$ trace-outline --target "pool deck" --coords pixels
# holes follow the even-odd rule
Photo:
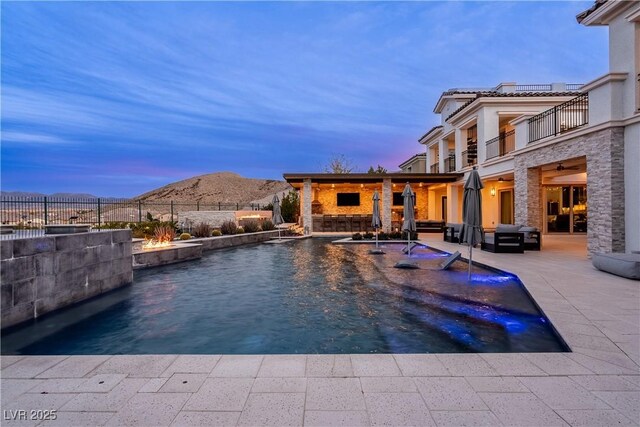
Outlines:
[[[480,425],[581,426],[640,425],[640,282],[624,279],[594,270],[586,255],[586,239],[581,236],[543,236],[543,251],[520,254],[493,254],[474,249],[474,260],[517,274],[572,349],[573,353],[368,355],[306,355],[226,356],[207,355],[91,356],[2,356],[2,426],[17,425],[246,425],[438,425],[447,426]],[[443,242],[440,234],[421,234],[422,240],[448,252],[459,250],[466,256],[466,247]],[[31,410],[56,410],[56,421],[29,420]],[[26,410],[26,421],[10,421],[16,414],[8,411]]]

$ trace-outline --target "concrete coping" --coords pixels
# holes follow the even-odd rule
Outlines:
[[[45,225],[45,235],[57,234],[55,235],[64,234],[71,234],[84,233],[89,232],[91,228],[91,224],[57,224],[53,225]]]

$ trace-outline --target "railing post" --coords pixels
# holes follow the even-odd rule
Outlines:
[[[101,225],[101,200],[99,197],[97,200],[97,211],[98,227],[102,226]]]
[[[236,203],[236,211],[240,210],[239,209],[239,203]]]
[[[138,200],[138,222],[141,223],[142,221],[142,204],[141,200]]]
[[[171,217],[171,222],[173,222],[174,214],[174,204],[173,200],[170,201]]]
[[[48,209],[47,196],[45,196],[44,199],[44,224],[47,225],[48,223]]]
[[[221,202],[218,202],[218,211],[222,210],[221,209]]]
[[[201,202],[197,201],[197,211],[200,211],[200,203]]]
[[[557,106],[554,106],[553,109],[553,118],[554,132],[554,136],[558,135],[557,134]]]

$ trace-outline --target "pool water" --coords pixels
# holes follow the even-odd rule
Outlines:
[[[393,269],[393,263],[406,258],[400,245],[386,244],[384,256],[369,255],[369,245],[336,245],[325,239],[314,238],[281,244],[261,244],[208,252],[199,260],[136,272],[132,285],[62,311],[48,315],[3,333],[2,354],[254,354],[504,352],[565,352],[567,348],[515,276],[474,267],[472,281],[467,280],[467,263],[456,262],[450,271],[437,270],[445,254],[425,248],[414,249],[411,260],[421,266],[419,270]]]

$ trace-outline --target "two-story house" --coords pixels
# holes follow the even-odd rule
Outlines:
[[[489,229],[500,223],[514,223],[535,226],[547,233],[586,233],[589,252],[622,252],[640,249],[640,63],[640,2],[598,1],[592,8],[578,15],[577,20],[584,25],[608,25],[610,38],[610,72],[584,85],[563,83],[526,85],[505,82],[492,89],[451,89],[442,94],[433,111],[441,115],[441,124],[428,131],[418,142],[426,146],[427,168],[429,173],[468,172],[473,166],[477,168],[485,183],[483,194],[483,225]],[[429,218],[443,218],[450,222],[460,222],[464,178],[456,182],[429,187]]]

